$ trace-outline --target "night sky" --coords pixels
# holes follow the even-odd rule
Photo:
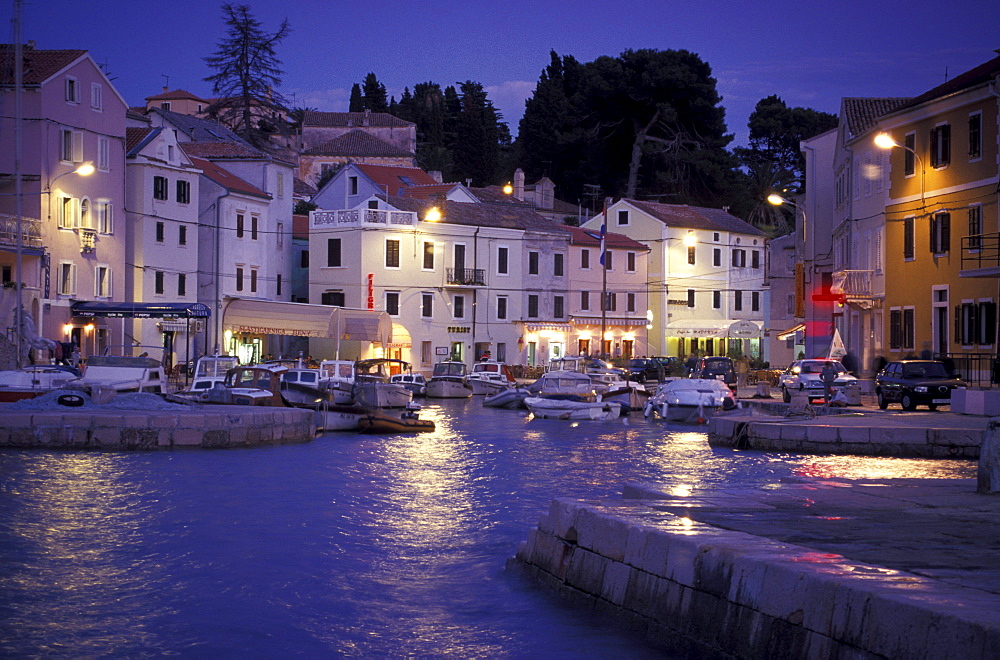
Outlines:
[[[745,144],[747,118],[760,98],[777,93],[787,104],[836,113],[843,96],[913,96],[994,57],[1000,43],[995,0],[825,2],[628,0],[623,2],[521,0],[495,1],[355,2],[322,0],[248,1],[254,14],[272,33],[287,16],[293,31],[277,50],[284,67],[282,90],[293,104],[328,111],[347,111],[351,86],[373,71],[397,100],[403,89],[428,80],[445,86],[469,79],[482,83],[515,135],[523,107],[552,51],[588,62],[602,55],[616,56],[626,49],[688,49],[710,63],[726,108],[727,129]],[[89,50],[130,105],[143,105],[145,97],[161,92],[164,84],[205,97],[212,96],[203,57],[212,54],[225,31],[219,2],[199,0],[141,3],[130,0],[25,0],[22,4],[22,37],[46,49],[76,48]],[[3,24],[10,26],[14,0],[1,0]],[[3,39],[12,42],[12,26]]]

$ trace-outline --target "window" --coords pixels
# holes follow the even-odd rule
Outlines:
[[[257,292],[258,269],[250,269],[250,290],[253,294]]]
[[[179,179],[176,183],[176,199],[178,203],[185,204],[190,203],[190,182],[188,181]]]
[[[616,293],[612,292],[607,292],[604,297],[604,306],[603,311],[616,311],[617,307],[617,298]]]
[[[78,200],[71,197],[61,197],[58,203],[57,211],[58,213],[58,227],[63,228],[72,229],[78,227],[78,220],[77,216],[79,207]]]
[[[629,210],[619,210],[617,214],[617,225],[622,226],[629,225]]]
[[[95,269],[95,297],[101,297],[108,298],[112,296],[111,279],[111,271],[109,266],[105,265],[98,265]]]
[[[502,246],[498,247],[497,256],[497,274],[509,274],[509,249]]]
[[[244,269],[241,267],[236,267],[236,291],[243,291],[244,287]]]
[[[564,297],[559,295],[555,295],[553,299],[553,314],[556,319],[560,319],[564,317]]]
[[[90,202],[86,197],[80,201],[80,218],[79,227],[86,229],[93,229]]]
[[[243,214],[239,213],[236,216],[236,237],[241,239],[244,235],[245,231],[245,219]]]
[[[732,249],[732,267],[746,267],[746,251],[743,249]]]
[[[956,316],[955,321],[956,341],[965,346],[977,345],[993,345],[996,341],[997,305],[992,301],[985,301],[975,302],[969,301],[957,306],[955,310]]]
[[[342,267],[341,254],[341,239],[337,238],[327,239],[327,267]]]
[[[255,215],[251,215],[251,240],[258,240],[258,233],[259,217]]]
[[[357,195],[359,191],[358,176],[353,176],[348,177],[349,195]]]
[[[421,341],[421,360],[422,364],[430,364],[432,357],[432,341]]]
[[[950,213],[938,213],[931,216],[930,231],[930,250],[932,254],[943,254],[948,252],[950,248]]]
[[[982,240],[982,215],[981,206],[976,206],[968,207],[968,223],[969,249],[980,249]]]
[[[720,291],[713,291],[713,309],[721,309],[721,300],[722,296]]]
[[[460,319],[464,318],[465,308],[465,297],[462,295],[456,295],[453,299],[453,317],[456,319]]]
[[[627,300],[627,312],[634,313],[636,310],[636,297],[635,293],[627,293],[626,302]]]
[[[529,261],[528,273],[534,275],[539,274],[539,253],[535,251],[530,251],[528,255]]]
[[[282,293],[282,274],[278,273],[276,277],[276,295],[281,297]]]
[[[757,312],[760,311],[760,291],[751,291],[751,311]]]
[[[897,351],[902,347],[902,311],[899,309],[890,309],[889,332],[889,349]]]
[[[76,267],[74,263],[64,261],[59,263],[59,295],[75,295],[76,291]]]
[[[695,252],[696,248],[693,246],[689,246],[687,249],[687,263],[691,265],[695,265]]]
[[[98,136],[98,148],[96,168],[100,171],[105,172],[110,171],[110,139],[106,136]]]
[[[590,269],[590,249],[581,249],[581,269],[587,270]]]
[[[736,290],[734,293],[734,311],[742,311],[743,307],[743,292],[740,290]]]
[[[981,158],[982,154],[982,112],[977,112],[969,116],[968,123],[968,137],[969,147],[968,154],[970,160],[975,160]]]
[[[163,101],[165,102],[161,102],[161,109],[165,110],[170,111],[171,107],[171,103],[168,101]]]
[[[79,80],[72,76],[66,76],[65,83],[65,98],[66,102],[75,104],[80,102]]]
[[[341,307],[345,307],[345,296],[343,291],[327,291],[322,293],[321,298],[321,304],[329,306]]]
[[[186,296],[186,274],[182,273],[179,273],[177,283],[177,296]]]
[[[914,349],[915,319],[915,310],[912,308],[907,308],[902,310],[902,340],[904,349]]]
[[[165,290],[164,286],[165,274],[163,271],[154,271],[154,293],[160,295],[164,294]],[[238,269],[238,272],[241,272],[241,269]]]
[[[178,245],[183,246],[187,245],[187,226],[181,224],[178,228]]]
[[[590,309],[589,301],[590,295],[590,291],[581,291],[581,295],[580,304],[581,310],[586,311]]]
[[[912,218],[905,218],[903,222],[903,245],[904,259],[912,260],[914,258],[915,250],[914,227],[914,219]]]
[[[632,273],[636,272],[636,253],[632,252],[629,252],[625,254],[627,258],[626,271]]]
[[[91,106],[94,111],[102,111],[103,107],[103,89],[101,83],[91,83]]]
[[[508,298],[505,296],[498,296],[497,299],[496,314],[498,320],[503,320],[507,319]]]
[[[931,129],[930,139],[931,145],[931,165],[935,168],[942,168],[948,166],[950,162],[950,125],[946,124],[942,124]]]
[[[910,177],[915,175],[915,167],[916,159],[915,150],[916,146],[915,137],[915,133],[911,132],[904,135],[904,177]]]
[[[421,300],[421,316],[424,318],[432,318],[433,314],[433,294],[429,293],[423,293]]]
[[[399,292],[385,292],[385,309],[386,313],[393,316],[397,316],[399,313]]]
[[[113,234],[113,208],[111,203],[106,201],[98,201],[97,207],[98,231],[103,234]]]
[[[564,255],[560,253],[553,254],[553,275],[557,277],[564,276]]]
[[[608,249],[604,254],[604,266],[607,271],[613,270],[613,253]]]
[[[155,241],[158,243],[163,243],[165,239],[165,224],[161,221],[157,221],[155,225]]]
[[[537,318],[539,311],[539,296],[535,294],[529,294],[528,297],[528,305],[527,314],[528,318]]]
[[[165,177],[159,176],[153,176],[153,198],[156,200],[168,200],[168,181]]]
[[[302,250],[300,253],[300,268],[309,268],[309,250]]]
[[[428,270],[434,270],[434,242],[423,242],[423,269]]]
[[[717,267],[721,266],[721,248],[713,248],[713,266]]]
[[[387,239],[385,242],[385,268],[400,268],[400,241],[397,239]]]
[[[276,177],[276,181],[277,195],[281,199],[284,195],[284,177],[282,173],[278,173]]]
[[[687,289],[687,306],[692,308],[695,307],[695,289]]]
[[[756,269],[760,269],[760,251],[754,249],[751,253],[751,268]]]
[[[60,136],[60,160],[72,163],[78,163],[83,161],[83,133],[69,129],[62,129]]]

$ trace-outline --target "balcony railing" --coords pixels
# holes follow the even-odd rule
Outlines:
[[[852,299],[859,300],[872,298],[876,293],[873,286],[874,270],[841,270],[833,273],[833,283],[832,290],[836,292],[843,292],[848,300]]]
[[[41,232],[41,222],[37,219],[22,216],[21,227],[22,247],[42,248]],[[7,246],[17,246],[17,216],[6,214],[0,214],[0,244]]]
[[[417,222],[417,214],[413,212],[373,209],[345,209],[347,210],[323,211],[313,211],[311,215],[311,226],[315,227],[380,225],[385,226],[415,226]]]
[[[1000,233],[992,233],[967,236],[962,238],[961,270],[993,269],[1000,268]]]
[[[485,279],[485,269],[468,269],[446,268],[446,280],[448,284],[466,286],[486,286]]]

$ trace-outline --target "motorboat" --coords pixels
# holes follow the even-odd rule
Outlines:
[[[474,364],[472,370],[466,378],[472,387],[472,395],[491,395],[514,386],[516,381],[505,363],[488,360],[483,360]]]
[[[212,404],[287,407],[291,404],[281,395],[281,374],[288,368],[278,364],[240,365],[228,372],[224,381],[216,384],[201,396],[201,402]]]
[[[703,423],[718,411],[735,408],[736,404],[732,391],[723,381],[715,379],[687,378],[679,378],[660,385],[655,393],[649,399],[644,410],[644,416],[649,417],[655,414],[668,421],[677,421]]]
[[[630,410],[643,410],[650,393],[642,384],[627,379],[628,372],[615,367],[609,363],[598,359],[585,356],[566,356],[553,359],[550,363],[550,371],[574,371],[585,374],[593,384],[594,391],[606,401],[617,401],[622,403],[622,410],[626,412]]]
[[[411,402],[401,414],[397,416],[383,411],[370,411],[360,417],[356,428],[363,433],[406,433],[435,431],[435,425],[433,421],[420,419],[417,412],[421,407]]]
[[[197,399],[217,383],[224,383],[227,372],[238,365],[238,358],[234,356],[222,355],[202,356],[196,362],[190,386],[183,390],[174,393],[174,396],[190,399]]]
[[[423,374],[407,373],[392,374],[389,378],[389,383],[399,384],[405,387],[411,391],[414,397],[422,397],[426,395],[426,379]]]
[[[150,350],[163,351],[162,347],[125,346],[121,355],[114,355],[110,347],[103,355],[95,355],[87,358],[82,377],[69,386],[75,389],[82,389],[89,392],[93,398],[99,399],[105,396],[113,396],[118,394],[143,392],[164,395],[168,393],[167,379],[161,361],[148,356]],[[136,357],[133,352],[147,347]]]
[[[432,377],[427,381],[427,398],[468,398],[472,396],[473,389],[467,380],[467,367],[464,362],[452,360],[446,360],[435,365]]]
[[[319,365],[320,379],[320,386],[333,392],[335,402],[339,404],[349,404],[354,402],[355,360],[322,360]]]
[[[509,409],[525,409],[524,401],[527,397],[532,396],[531,390],[527,387],[509,387],[500,390],[495,393],[486,395],[482,403],[484,407],[489,407]]]
[[[0,402],[12,402],[23,399],[32,398],[63,387],[80,378],[80,372],[74,368],[57,365],[32,365],[21,369],[0,371]]]
[[[353,390],[355,403],[369,409],[390,408],[404,408],[412,401],[413,393],[402,384],[389,382],[392,372],[400,373],[410,371],[410,364],[402,360],[387,358],[374,358],[355,362],[355,380]]]
[[[622,403],[615,401],[602,401],[599,397],[593,400],[571,395],[549,396],[529,397],[523,402],[535,417],[568,420],[600,420],[604,421],[618,418],[622,413]]]

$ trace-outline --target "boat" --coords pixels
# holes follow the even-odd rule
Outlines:
[[[90,393],[92,397],[97,399],[118,394],[141,392],[164,395],[168,393],[167,379],[161,361],[149,356],[149,351],[156,350],[163,351],[162,347],[121,346],[122,355],[113,355],[113,348],[109,347],[103,355],[88,357],[81,378],[68,386],[74,389],[81,389]],[[140,355],[134,357],[133,352],[144,349]]]
[[[0,402],[11,402],[35,397],[57,389],[61,389],[71,382],[79,379],[81,374],[75,368],[58,365],[32,365],[21,369],[0,371]]]
[[[527,387],[509,387],[487,395],[483,400],[483,406],[488,407],[511,409],[525,409],[524,401],[527,397],[532,396],[531,390]]]
[[[609,363],[598,359],[585,356],[565,356],[551,360],[550,370],[576,371],[587,375],[594,385],[594,390],[606,401],[619,401],[622,405],[622,411],[643,410],[650,393],[641,383],[628,380],[628,372],[615,367]]]
[[[391,383],[389,379],[392,372],[400,373],[410,371],[410,364],[402,360],[387,358],[374,358],[355,362],[355,379],[353,388],[354,402],[368,409],[391,408],[405,408],[412,400],[413,394],[409,389],[398,383]]]
[[[735,408],[736,404],[732,391],[723,381],[714,379],[686,378],[679,378],[660,385],[655,393],[649,399],[644,410],[644,416],[649,417],[655,414],[668,421],[675,421],[703,423],[718,411]]]
[[[209,404],[290,407],[289,402],[282,396],[280,376],[288,368],[277,364],[240,365],[228,372],[224,381],[216,384],[201,396],[201,401]]]
[[[352,403],[338,403],[335,391],[322,386],[318,369],[296,367],[280,372],[279,383],[280,393],[286,404],[291,407],[304,408],[315,411],[315,423],[318,431],[333,431],[354,430],[358,429],[358,419],[368,412],[368,408]]]
[[[622,413],[622,403],[615,401],[602,401],[599,397],[593,400],[573,395],[549,396],[529,397],[525,399],[525,404],[535,417],[569,420],[596,420],[605,421],[618,418]]]
[[[508,367],[505,363],[488,360],[483,360],[474,364],[472,371],[468,374],[467,379],[472,388],[472,395],[491,395],[514,386],[516,382]]]
[[[238,365],[238,358],[234,356],[222,355],[202,356],[196,362],[192,379],[190,386],[183,390],[175,392],[174,396],[188,399],[197,400],[203,394],[217,383],[223,383],[227,372]]]
[[[403,413],[398,416],[382,411],[369,411],[358,419],[357,429],[363,433],[406,433],[435,431],[435,425],[433,421],[420,419],[417,412],[421,407],[411,402]]]
[[[422,374],[408,373],[392,374],[389,378],[389,383],[399,384],[405,387],[411,391],[414,397],[421,397],[426,395],[426,379]]]
[[[467,380],[467,366],[463,362],[452,360],[446,360],[435,365],[432,377],[428,380],[426,397],[431,398],[468,398],[472,396],[473,389]]]
[[[350,404],[354,402],[355,360],[324,360],[319,363],[320,379],[320,386],[333,392],[335,404]]]

